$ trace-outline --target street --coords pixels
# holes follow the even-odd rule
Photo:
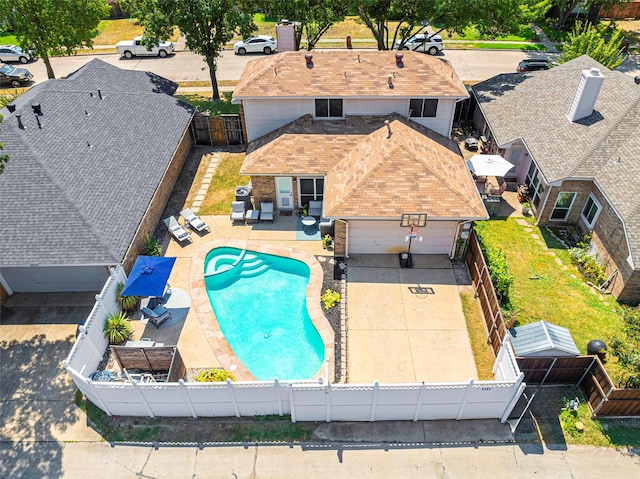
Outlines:
[[[177,82],[210,81],[208,68],[201,56],[185,51],[179,51],[174,55],[165,58],[153,57],[137,57],[126,59],[115,53],[100,53],[96,50],[97,54],[66,57],[56,57],[51,60],[56,77],[64,77],[75,71],[92,59],[96,58],[121,68],[139,71],[149,71]],[[519,61],[528,56],[538,56],[555,60],[558,54],[539,54],[531,55],[518,51],[478,50],[445,50],[443,54],[438,56],[451,62],[457,74],[463,81],[474,82],[483,81],[497,74],[514,72]],[[238,80],[247,62],[255,58],[262,58],[261,54],[234,55],[232,51],[226,50],[218,61],[217,80]],[[632,76],[640,75],[640,55],[632,55],[617,69]],[[25,65],[33,73],[35,85],[47,80],[46,69],[41,59]]]

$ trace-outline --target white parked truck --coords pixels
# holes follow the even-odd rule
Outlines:
[[[135,56],[154,56],[165,57],[169,54],[173,53],[175,48],[173,42],[159,42],[159,44],[149,49],[142,43],[142,36],[139,36],[130,41],[121,41],[116,44],[117,52],[129,59]]]

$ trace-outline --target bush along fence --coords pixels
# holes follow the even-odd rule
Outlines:
[[[577,357],[553,357],[517,358],[517,362],[527,384],[546,385],[573,385],[582,391],[590,406],[594,417],[640,416],[640,389],[616,388],[604,368],[598,356],[579,356]],[[489,269],[478,240],[476,232],[472,229],[465,258],[480,305],[487,331],[487,340],[495,354],[504,347],[504,338],[509,338],[508,329],[500,309],[500,304],[492,283]]]
[[[115,356],[122,367],[143,367],[147,364],[157,363],[169,373],[166,381],[148,381],[130,376],[118,381],[94,380],[92,374],[99,366],[108,347],[103,331],[104,318],[118,309],[116,298],[117,284],[127,280],[121,269],[115,268],[108,279],[66,360],[64,366],[81,392],[92,402],[109,415],[160,417],[238,417],[276,414],[282,416],[290,413],[292,421],[354,421],[470,419],[495,418],[505,422],[521,395],[525,386],[508,338],[504,342],[504,347],[498,350],[494,368],[495,380],[442,383],[372,384],[334,384],[322,379],[318,381],[259,381],[210,383],[204,382],[187,382],[183,379],[185,367],[175,346],[153,347],[115,347]]]

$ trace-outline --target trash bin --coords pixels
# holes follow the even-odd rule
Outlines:
[[[236,201],[243,201],[245,204],[245,210],[252,210],[253,208],[251,200],[251,194],[252,188],[248,184],[244,186],[237,186],[235,192],[235,197]]]

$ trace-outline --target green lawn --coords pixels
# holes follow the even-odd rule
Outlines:
[[[215,101],[211,101],[211,88],[208,82],[202,82],[207,84],[205,85],[181,85],[184,86],[202,86],[204,91],[209,86],[209,93],[200,93],[178,94],[174,96],[181,100],[196,106],[202,112],[211,116],[216,116],[222,114],[239,114],[239,105],[231,104],[232,92],[221,92],[221,100]]]
[[[529,219],[530,224],[526,228],[518,224],[513,218],[483,222],[481,226],[488,249],[500,248],[505,252],[509,271],[515,279],[510,291],[511,311],[506,311],[505,317],[509,318],[513,310],[518,326],[542,320],[568,328],[580,352],[585,355],[588,342],[593,339],[601,339],[608,343],[622,330],[623,324],[618,303],[611,296],[601,294],[587,285],[584,278],[574,265],[567,249],[545,229],[533,225],[533,219]],[[620,369],[614,357],[610,355],[605,367],[616,385],[620,376]]]
[[[17,40],[15,36],[12,33],[8,32],[0,32],[0,44],[17,44]]]

